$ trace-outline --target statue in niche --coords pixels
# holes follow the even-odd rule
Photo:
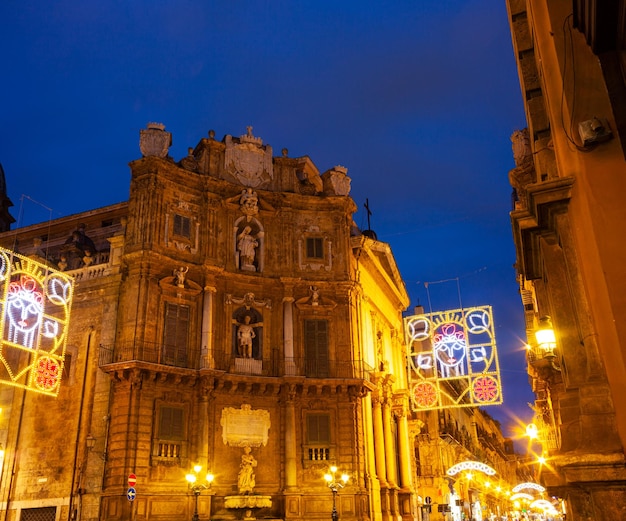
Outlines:
[[[244,449],[244,453],[241,458],[240,469],[238,476],[238,486],[239,494],[248,494],[252,493],[255,486],[255,478],[254,469],[257,465],[257,460],[252,456],[250,447],[246,446]]]
[[[310,294],[311,292],[310,302],[312,306],[318,306],[319,304],[320,299],[319,288],[316,286],[310,286]]]
[[[174,269],[173,273],[175,280],[176,285],[179,287],[184,287],[185,278],[187,271],[188,273],[189,268],[181,266],[180,268]]]
[[[240,357],[247,358],[252,358],[252,348],[253,340],[256,336],[253,325],[250,325],[251,317],[247,314],[244,318],[244,323],[239,325],[237,331],[238,353]]]
[[[245,226],[241,232],[237,235],[237,249],[239,253],[239,269],[246,271],[256,271],[254,264],[256,249],[260,245],[252,233],[252,228],[249,226]]]

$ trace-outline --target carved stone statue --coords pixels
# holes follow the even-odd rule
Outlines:
[[[244,453],[241,458],[240,469],[238,476],[238,486],[239,494],[248,494],[252,493],[255,486],[255,478],[254,469],[257,465],[256,459],[252,456],[250,447],[246,446],[244,449]]]
[[[512,148],[513,156],[516,166],[521,166],[532,159],[532,152],[530,146],[529,130],[526,128],[522,130],[516,130],[511,136]]]
[[[245,226],[237,237],[237,248],[239,252],[239,269],[247,271],[256,271],[254,263],[258,242],[251,232],[252,230],[250,226]]]
[[[258,214],[258,197],[257,193],[250,188],[242,190],[240,201],[240,209],[244,215],[248,216],[248,220],[252,216]]]
[[[311,295],[310,300],[311,305],[316,306],[320,305],[319,304],[320,297],[319,290],[317,286],[310,286],[309,290],[310,290]]]
[[[251,318],[247,314],[244,319],[244,323],[239,325],[237,332],[238,346],[238,353],[240,357],[247,358],[252,358],[252,344],[253,340],[256,336],[254,328],[250,323]]]
[[[174,272],[173,272],[176,284],[179,287],[184,287],[185,277],[186,273],[187,273],[189,268],[181,266],[181,267],[174,270]]]

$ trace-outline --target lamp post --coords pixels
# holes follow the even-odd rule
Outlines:
[[[198,474],[202,468],[200,465],[195,465],[193,470],[195,472],[186,474],[186,478],[190,489],[194,495],[194,513],[192,517],[192,521],[199,521],[198,508],[198,497],[203,490],[210,488],[215,476],[212,473],[208,472],[205,477],[205,481],[201,483],[198,483]]]
[[[346,473],[342,473],[339,479],[337,477],[338,468],[335,466],[331,466],[328,473],[324,474],[324,478],[333,495],[333,504],[331,516],[332,521],[338,521],[338,513],[336,507],[336,497],[339,489],[344,487],[348,481],[349,477]]]

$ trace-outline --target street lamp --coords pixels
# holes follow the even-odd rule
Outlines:
[[[198,474],[202,468],[200,465],[195,465],[193,470],[195,472],[186,474],[186,478],[190,489],[194,495],[194,513],[191,521],[199,521],[198,508],[198,497],[203,489],[204,490],[210,488],[215,476],[210,472],[205,475],[205,482],[198,483]]]
[[[338,521],[338,515],[336,507],[336,499],[337,493],[340,488],[343,488],[348,481],[350,477],[345,473],[341,474],[340,478],[337,480],[337,474],[338,468],[335,466],[331,466],[329,470],[330,472],[325,474],[324,478],[333,495],[333,506],[331,516],[332,521]]]
[[[550,316],[542,316],[539,320],[538,327],[535,332],[535,337],[538,345],[544,352],[544,356],[554,356],[554,351],[556,344],[555,334]]]

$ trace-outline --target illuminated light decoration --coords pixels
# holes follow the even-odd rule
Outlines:
[[[516,493],[526,489],[536,490],[540,492],[545,492],[545,488],[542,486],[536,483],[530,482],[526,482],[518,485],[513,488],[511,492]]]
[[[554,505],[549,501],[545,499],[537,499],[528,506],[533,509],[539,509],[554,514],[558,513]]]
[[[446,474],[450,476],[454,476],[464,471],[471,470],[475,470],[491,476],[496,474],[496,470],[489,466],[481,462],[475,461],[467,460],[454,465],[447,470]]]
[[[413,387],[413,400],[422,408],[426,408],[431,407],[437,403],[438,399],[437,389],[432,383],[426,382],[421,382]]]
[[[73,278],[34,260],[0,247],[0,383],[56,397],[59,392],[64,363],[71,304],[74,286]]]
[[[518,492],[518,493],[512,495],[509,499],[513,501],[520,499],[525,499],[529,501],[535,500],[534,496],[531,495],[527,493],[522,492]]]
[[[496,405],[503,403],[501,380],[495,338],[492,310],[490,306],[476,307],[423,314],[405,317],[404,322],[407,342],[410,346],[408,357],[409,372],[410,400],[413,411],[421,411],[450,408]]]

